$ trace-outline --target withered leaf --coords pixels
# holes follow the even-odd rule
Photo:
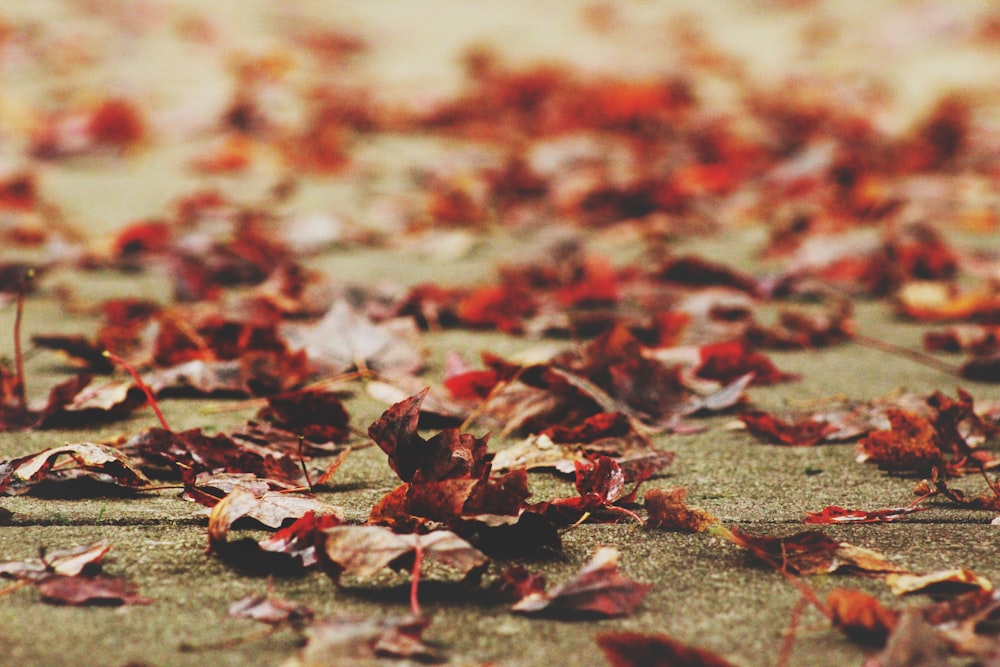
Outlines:
[[[430,621],[423,617],[410,616],[399,618],[371,618],[327,617],[314,622],[305,629],[306,643],[294,656],[282,663],[283,667],[318,667],[322,665],[350,664],[355,665],[380,665],[385,663],[380,658],[392,658],[409,659],[424,662],[439,662],[443,659],[439,652],[422,641],[422,635]]]
[[[338,577],[342,573],[365,577],[371,577],[387,567],[396,570],[407,569],[412,562],[415,551],[419,547],[423,552],[424,559],[439,562],[466,575],[485,564],[488,560],[486,556],[457,535],[449,531],[437,530],[424,535],[410,534],[397,534],[386,528],[375,526],[339,526],[323,530],[326,534],[325,553],[331,565],[331,575]]]
[[[895,573],[887,575],[885,581],[894,595],[903,595],[916,592],[928,592],[946,590],[954,591],[972,589],[980,589],[984,591],[993,591],[993,585],[989,580],[965,568],[952,568],[921,575],[910,573]]]
[[[93,577],[53,575],[38,581],[36,586],[44,600],[51,603],[74,605],[96,604],[105,605],[143,605],[153,603],[152,599],[139,595],[137,586],[123,579],[104,575],[97,575]]]
[[[598,634],[596,640],[612,667],[733,667],[732,663],[711,652],[685,644],[665,634],[643,634],[635,632],[611,632]]]
[[[342,513],[340,509],[322,502],[314,497],[269,491],[258,493],[243,486],[238,486],[214,506],[209,515],[208,535],[211,545],[223,544],[226,540],[229,528],[238,520],[247,516],[270,528],[279,528],[287,521],[301,518],[309,512],[320,514],[337,516]]]
[[[823,422],[812,419],[806,419],[795,422],[788,422],[764,412],[747,412],[739,415],[739,419],[746,425],[748,431],[754,435],[769,441],[794,446],[808,446],[813,445],[821,441],[831,429],[829,425]]]
[[[949,647],[932,625],[925,621],[920,610],[905,610],[900,616],[896,625],[889,635],[885,647],[880,653],[866,661],[865,667],[937,667],[948,664]]]
[[[417,431],[421,403],[428,392],[425,390],[392,406],[369,427],[369,435],[388,456],[390,466],[404,482],[412,482],[419,473],[420,481],[434,481],[452,478],[480,477],[486,468],[488,436],[477,438],[469,434],[460,434],[457,429],[446,429],[429,440],[424,440]]]
[[[246,618],[270,625],[278,625],[286,623],[299,623],[313,619],[314,611],[306,605],[275,597],[250,594],[232,603],[227,611],[230,616],[236,618]]]
[[[843,588],[835,588],[828,593],[826,603],[831,613],[831,621],[834,626],[856,641],[881,646],[897,624],[899,617],[899,612],[885,607],[875,598],[869,594],[859,590]]]
[[[677,487],[669,490],[653,489],[646,492],[644,502],[648,515],[646,522],[646,528],[676,530],[691,532],[702,532],[714,523],[718,522],[718,518],[703,509],[686,505],[687,488]]]
[[[79,375],[57,385],[51,390],[46,404],[39,412],[35,424],[36,428],[68,428],[126,417],[133,411],[146,403],[145,395],[140,389],[131,383],[119,382],[94,383],[89,375]]]
[[[830,573],[841,570],[858,572],[874,575],[905,572],[903,568],[895,565],[880,553],[836,540],[819,531],[805,531],[783,538],[768,536],[754,536],[733,528],[720,531],[721,535],[739,546],[748,550],[756,557],[773,567],[803,576]]]
[[[931,468],[943,462],[942,452],[939,446],[937,433],[931,421],[907,411],[896,409],[889,409],[888,414],[892,429],[871,432],[858,443],[858,462],[873,462],[883,469],[895,471],[912,471],[921,474],[929,474]]]
[[[632,615],[653,585],[641,583],[623,577],[618,570],[618,551],[610,547],[603,547],[598,549],[592,558],[582,570],[568,581],[547,592],[532,592],[512,606],[512,611],[520,613],[572,618],[587,617],[611,618]]]
[[[313,511],[308,511],[300,518],[287,527],[281,529],[272,535],[258,542],[258,546],[265,551],[283,553],[299,559],[304,567],[310,567],[318,563],[319,559],[318,553],[326,537],[324,530],[341,524],[342,520],[336,514],[318,514]]]
[[[531,595],[543,595],[546,587],[546,579],[543,574],[531,572],[520,566],[514,565],[508,567],[501,573],[500,577],[491,584],[490,588],[502,598],[511,602],[516,602]]]
[[[909,514],[930,509],[925,506],[907,506],[867,511],[846,509],[839,506],[827,506],[821,511],[808,511],[802,523],[811,524],[866,523],[882,523],[891,522]]]
[[[335,375],[353,368],[366,368],[385,373],[413,374],[425,364],[419,342],[419,332],[412,318],[397,318],[375,324],[364,315],[355,311],[345,300],[337,300],[319,321],[309,324],[287,323],[281,329],[291,349],[302,350],[320,374]]]
[[[313,443],[342,442],[350,435],[349,415],[339,396],[334,392],[318,389],[303,389],[301,390],[269,396],[267,406],[259,411],[258,418],[266,420],[283,429],[294,433]]]
[[[575,497],[561,498],[535,505],[532,510],[540,512],[555,522],[573,523],[588,513],[604,511],[620,516],[628,516],[634,519],[640,519],[635,513],[618,505],[632,503],[634,491],[623,497],[625,478],[622,469],[614,459],[606,456],[600,456],[592,461],[579,461],[575,463],[576,474],[575,485],[579,495]]]
[[[30,579],[39,580],[53,574],[70,577],[74,577],[86,571],[99,571],[101,561],[112,547],[105,539],[90,544],[71,548],[55,550],[42,550],[41,557],[20,561],[11,561],[0,563],[0,576],[18,579]]]
[[[47,449],[32,455],[0,462],[0,492],[4,495],[19,495],[30,492],[35,486],[43,482],[63,482],[84,477],[126,489],[140,490],[152,484],[130,458],[117,449],[106,445],[83,442]]]

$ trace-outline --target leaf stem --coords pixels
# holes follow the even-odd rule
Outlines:
[[[423,556],[423,548],[419,536],[415,535],[414,558],[414,562],[411,576],[410,597],[410,605],[411,613],[418,618],[422,615],[418,599],[418,588],[420,579]]]
[[[148,385],[144,382],[136,369],[128,362],[121,357],[105,349],[103,356],[123,367],[133,378],[137,385],[143,392],[163,428],[168,431],[172,431],[151,390]]]
[[[16,390],[19,408],[23,415],[28,411],[26,393],[26,377],[22,344],[22,324],[25,298],[28,284],[34,275],[34,269],[27,269],[20,283],[17,294],[14,327],[14,357],[17,382]]]
[[[929,354],[870,337],[856,332],[851,340],[861,345],[895,356],[906,359],[949,375],[956,376],[960,375],[960,369]]]

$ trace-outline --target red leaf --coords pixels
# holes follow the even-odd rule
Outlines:
[[[912,506],[892,508],[870,511],[846,509],[838,506],[828,506],[820,511],[811,511],[807,512],[803,522],[807,524],[869,523],[881,523],[894,521],[908,514],[929,509],[924,506]]]
[[[837,588],[828,593],[826,603],[832,615],[831,621],[834,626],[858,642],[882,645],[887,637],[894,629],[899,619],[899,612],[884,607],[870,594],[855,589]]]
[[[554,616],[611,618],[632,615],[653,585],[635,582],[620,575],[618,571],[618,550],[606,546],[597,550],[593,558],[576,576],[547,592],[532,592],[515,604],[511,609],[519,613]]]
[[[141,605],[150,604],[154,600],[139,595],[136,586],[122,579],[103,575],[92,577],[54,575],[39,581],[36,585],[43,599],[53,603],[73,605],[98,604],[107,605]]]
[[[425,389],[419,393],[392,406],[369,427],[369,435],[389,457],[389,465],[403,481],[408,482],[418,477],[422,481],[434,481],[466,477],[479,478],[486,469],[487,442],[488,436],[477,438],[468,434],[460,434],[457,429],[447,429],[429,440],[424,440],[417,432],[421,404],[429,389]]]

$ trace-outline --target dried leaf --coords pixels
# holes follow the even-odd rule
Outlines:
[[[342,510],[322,502],[314,497],[269,491],[257,493],[243,486],[238,486],[214,506],[209,515],[208,531],[210,543],[214,546],[225,543],[229,529],[237,520],[246,517],[251,518],[270,528],[279,528],[287,521],[298,519],[310,512],[322,515],[340,515]]]
[[[112,547],[106,540],[68,549],[52,550],[42,550],[41,558],[0,563],[0,576],[21,579],[40,580],[52,574],[69,577],[75,577],[87,571],[99,571],[101,561]]]
[[[939,667],[948,663],[949,650],[947,645],[931,625],[924,620],[919,610],[907,610],[901,614],[895,628],[891,633],[882,652],[866,661],[865,667]]]
[[[831,613],[831,621],[834,626],[855,640],[863,643],[881,646],[896,626],[899,619],[899,612],[884,607],[870,594],[855,589],[835,588],[828,593],[826,603]]]
[[[657,529],[677,530],[689,532],[702,532],[714,523],[718,522],[718,518],[703,509],[686,505],[687,488],[677,487],[669,490],[653,489],[646,492],[644,502],[648,515],[646,522],[646,528]]]
[[[0,493],[7,495],[18,495],[30,492],[35,486],[43,482],[63,482],[85,477],[126,489],[140,490],[152,484],[132,461],[119,450],[109,446],[95,443],[77,443],[44,450],[35,454],[0,463]]]
[[[246,618],[270,625],[278,625],[286,623],[300,623],[313,619],[314,611],[306,605],[279,598],[249,594],[229,605],[228,615],[235,618]]]
[[[41,580],[35,585],[44,600],[51,603],[74,605],[96,604],[105,605],[140,605],[151,604],[154,600],[139,595],[137,586],[123,579],[102,575],[97,575],[93,577],[52,575]]]
[[[569,580],[547,592],[531,592],[510,608],[520,613],[561,617],[595,617],[612,618],[632,615],[653,584],[645,584],[629,580],[618,573],[618,550],[608,547],[604,547],[597,550],[590,562],[576,575]]]
[[[319,667],[342,664],[359,665],[378,665],[384,663],[384,658],[410,659],[425,662],[439,662],[443,659],[439,652],[422,641],[422,634],[430,622],[426,618],[410,616],[401,618],[367,618],[329,617],[318,620],[305,629],[306,643],[294,656],[282,663],[282,667]]]
[[[396,570],[406,569],[411,565],[415,550],[419,547],[423,550],[423,559],[437,561],[466,575],[485,564],[487,557],[452,532],[439,530],[424,535],[408,534],[397,534],[388,529],[375,526],[340,526],[324,530],[326,537],[325,552],[331,565],[331,573],[335,576],[345,573],[361,577],[371,577],[387,567]]]
[[[965,590],[969,588],[974,588],[989,591],[993,591],[993,585],[989,580],[976,574],[970,570],[962,568],[952,568],[921,575],[909,573],[895,573],[887,575],[885,581],[894,595],[903,595],[916,592],[934,592],[944,590]]]
[[[805,576],[847,570],[875,575],[906,572],[906,570],[895,565],[880,553],[835,540],[821,531],[800,532],[788,537],[753,536],[733,527],[721,534],[769,564],[794,574]]]
[[[477,438],[468,434],[460,434],[457,429],[447,429],[429,440],[424,440],[417,431],[421,404],[427,393],[427,389],[394,405],[369,427],[369,435],[389,457],[389,465],[404,482],[411,482],[419,475],[420,481],[434,481],[466,477],[479,478],[485,470],[488,436]]]
[[[891,522],[909,514],[930,509],[925,506],[908,506],[869,511],[859,510],[852,510],[837,506],[827,506],[822,511],[808,511],[802,522],[808,524],[868,523],[882,523]]]

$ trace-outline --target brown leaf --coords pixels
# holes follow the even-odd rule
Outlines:
[[[280,598],[250,594],[232,603],[227,611],[230,616],[236,618],[246,618],[270,625],[278,625],[286,623],[298,623],[312,619],[314,615],[313,610],[305,605]]]
[[[987,591],[993,591],[993,585],[989,580],[976,574],[970,570],[962,568],[952,568],[921,575],[909,573],[899,573],[889,574],[885,580],[891,591],[896,595],[903,595],[916,592],[926,592],[946,590],[954,591],[972,588]]]
[[[460,434],[457,429],[446,429],[429,440],[424,440],[417,431],[421,403],[429,390],[425,390],[392,406],[369,427],[369,435],[388,456],[390,466],[404,482],[411,482],[419,474],[421,481],[437,481],[452,478],[474,477],[478,479],[486,469],[486,461],[488,436],[477,438],[468,434]]]
[[[909,506],[867,511],[863,510],[852,510],[837,506],[827,506],[823,510],[807,512],[803,522],[807,524],[871,523],[882,523],[891,522],[909,514],[930,509],[925,506]]]
[[[653,489],[646,492],[644,502],[648,515],[646,523],[647,528],[685,531],[690,532],[702,532],[714,523],[718,522],[718,518],[703,509],[687,505],[685,501],[687,489],[683,487],[677,487],[669,490]]]
[[[866,661],[865,667],[937,667],[948,664],[949,648],[932,626],[924,620],[919,610],[907,610],[902,613],[894,629],[891,633],[882,652]]]
[[[336,514],[318,514],[313,511],[308,511],[300,518],[285,528],[258,542],[258,546],[265,551],[283,553],[299,559],[304,567],[310,567],[318,563],[319,559],[318,553],[326,539],[324,530],[341,524],[342,520]]]
[[[897,624],[899,617],[899,612],[884,607],[876,598],[862,591],[844,588],[835,588],[827,594],[826,603],[831,613],[831,621],[834,626],[857,641],[881,646]]]
[[[664,634],[643,634],[635,632],[609,632],[596,635],[596,640],[612,667],[733,667],[730,662],[706,650],[687,645]]]
[[[208,532],[210,544],[217,545],[225,543],[229,529],[238,519],[249,517],[270,528],[279,528],[287,521],[301,518],[309,512],[325,515],[341,515],[340,509],[322,502],[314,497],[269,491],[257,493],[243,486],[238,486],[213,507],[209,516]]]
[[[152,484],[132,461],[119,450],[109,446],[95,443],[76,443],[44,450],[35,454],[0,463],[0,493],[7,495],[19,495],[30,492],[34,486],[42,482],[62,482],[87,477],[105,483],[133,490],[140,490]]]
[[[775,567],[803,576],[836,572],[842,569],[877,575],[907,571],[894,564],[877,552],[838,541],[819,531],[805,531],[783,538],[768,536],[752,536],[736,528],[722,532],[723,536],[749,551],[758,558]]]
[[[54,575],[39,581],[36,586],[44,600],[52,603],[74,605],[99,604],[104,605],[141,605],[150,604],[154,600],[139,595],[137,587],[131,583],[119,578],[102,575],[91,577]]]
[[[339,526],[325,530],[326,536],[325,552],[332,566],[331,573],[335,576],[345,573],[361,577],[371,577],[387,567],[396,570],[407,569],[419,544],[425,560],[433,560],[466,574],[484,565],[488,560],[486,556],[452,532],[440,530],[423,535],[411,534],[397,534],[386,528],[375,526]]]
[[[390,658],[409,659],[424,662],[439,662],[443,659],[437,650],[422,642],[422,635],[430,620],[420,617],[409,616],[401,618],[367,618],[329,617],[318,620],[305,629],[306,643],[294,656],[282,664],[286,667],[315,667],[319,665],[382,664],[381,660],[376,663],[374,658]]]
[[[570,617],[599,617],[610,618],[628,616],[632,614],[652,587],[652,584],[645,584],[629,580],[618,573],[618,551],[610,547],[603,547],[598,549],[589,563],[573,578],[547,592],[532,592],[512,606],[512,611],[529,614]]]
[[[78,576],[86,570],[99,570],[101,561],[111,548],[107,541],[102,540],[86,545],[67,549],[53,550],[42,550],[41,558],[0,563],[0,575],[17,579],[41,579],[52,574],[70,577]]]

